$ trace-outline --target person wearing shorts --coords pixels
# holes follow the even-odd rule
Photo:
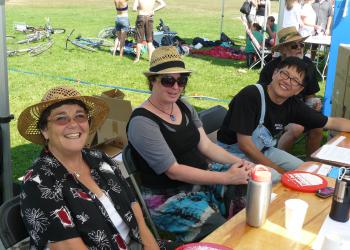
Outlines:
[[[120,49],[120,57],[123,57],[124,47],[127,34],[130,25],[128,15],[128,0],[114,0],[115,6],[117,11],[117,15],[116,19],[115,26],[117,37],[115,41],[115,44],[113,52],[113,56],[115,56],[117,48],[119,47]]]
[[[142,43],[146,39],[148,52],[149,61],[154,50],[153,41],[153,18],[154,12],[160,9],[165,7],[166,3],[162,0],[135,0],[133,7],[133,11],[137,11],[138,15],[136,21],[136,36],[137,44],[136,53],[136,57],[134,62],[138,62],[140,59]]]

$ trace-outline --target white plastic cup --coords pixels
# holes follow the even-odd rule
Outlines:
[[[350,249],[350,241],[345,240],[346,238],[347,237],[342,235],[336,234],[329,234],[325,235],[321,248],[321,250],[346,250]]]
[[[305,217],[308,207],[308,203],[300,199],[290,199],[285,201],[285,227],[287,230],[288,234],[294,237],[296,237],[300,236],[300,235],[303,225]]]

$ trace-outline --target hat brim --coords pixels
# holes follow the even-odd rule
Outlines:
[[[44,144],[45,140],[41,132],[38,128],[38,122],[43,111],[53,104],[61,102],[67,100],[79,100],[83,102],[86,106],[88,110],[90,121],[89,134],[93,134],[103,123],[107,117],[109,112],[109,108],[105,101],[99,98],[90,96],[72,96],[74,97],[69,97],[46,101],[35,104],[28,107],[21,113],[18,119],[17,127],[19,132],[24,138],[33,143],[38,144]]]
[[[273,52],[278,51],[279,51],[280,47],[288,44],[294,42],[301,42],[306,40],[309,36],[303,37],[298,36],[293,38],[292,38],[289,40],[285,42],[279,44],[273,47],[272,50]]]
[[[188,70],[183,68],[178,67],[171,67],[173,68],[169,68],[155,72],[149,71],[143,73],[144,75],[148,77],[148,76],[157,75],[167,74],[186,73],[192,73],[192,70]]]

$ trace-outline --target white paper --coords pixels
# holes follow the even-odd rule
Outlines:
[[[350,164],[350,149],[342,147],[340,147],[332,145],[323,145],[320,150],[316,157],[320,159],[337,162],[341,163]]]
[[[347,138],[344,136],[339,136],[335,141],[327,145],[332,145],[336,146],[345,139]]]
[[[323,164],[322,164],[319,169],[318,168],[317,174],[325,176],[327,176],[330,171],[331,171],[332,167],[331,165]]]
[[[328,215],[323,223],[321,228],[314,242],[313,241],[312,249],[317,250],[321,249],[321,248],[325,235],[334,234],[335,234],[341,237],[340,238],[348,241],[350,237],[350,220],[345,223],[339,222],[332,220]]]
[[[314,164],[309,166],[304,170],[307,172],[311,172],[311,173],[316,171],[319,167],[318,165]]]
[[[297,183],[301,186],[310,186],[319,185],[323,183],[323,181],[319,176],[309,173],[295,173],[293,174],[289,174],[289,178]]]

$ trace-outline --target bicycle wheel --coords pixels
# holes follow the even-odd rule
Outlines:
[[[92,46],[99,47],[103,46],[106,47],[114,47],[114,43],[106,39],[98,38],[79,38],[82,40],[88,43],[90,43],[94,45]]]
[[[71,43],[80,48],[91,51],[96,52],[96,49],[93,48],[87,45],[82,43],[82,42],[75,40],[71,40]]]
[[[61,34],[65,33],[66,30],[63,28],[54,28],[52,30],[54,35],[55,34]]]
[[[32,56],[36,56],[44,52],[50,48],[50,46],[51,48],[54,42],[52,40],[50,41],[49,41],[45,43],[43,43],[37,46],[32,48],[29,52],[29,55]]]
[[[103,29],[99,32],[97,37],[100,38],[106,39],[107,38],[115,38],[115,27],[111,26],[109,27],[107,27]]]
[[[27,48],[23,49],[10,51],[7,51],[7,56],[9,57],[16,56],[20,56],[25,54],[29,51],[30,51],[31,48]]]

